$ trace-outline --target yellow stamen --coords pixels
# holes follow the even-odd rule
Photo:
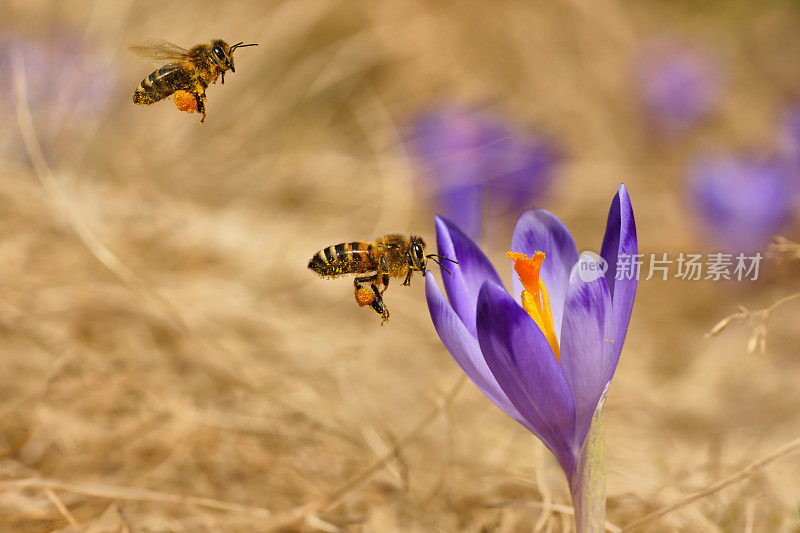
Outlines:
[[[554,327],[548,292],[544,283],[540,277],[540,269],[545,257],[544,252],[538,251],[530,258],[521,253],[507,252],[507,256],[514,262],[514,268],[524,288],[521,294],[521,302],[523,307],[542,331],[549,343],[557,360],[560,362],[560,349]]]

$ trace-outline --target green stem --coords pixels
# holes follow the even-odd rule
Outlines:
[[[605,515],[605,504],[606,456],[602,410],[605,398],[604,392],[595,410],[590,429],[582,447],[577,470],[570,485],[575,516],[576,529],[577,533],[600,533],[604,531]]]

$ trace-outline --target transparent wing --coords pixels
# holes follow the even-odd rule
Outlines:
[[[130,51],[139,56],[148,59],[159,62],[170,61],[172,62],[181,61],[188,57],[189,51],[179,46],[164,40],[156,39],[148,39],[137,45],[133,45],[128,47]]]

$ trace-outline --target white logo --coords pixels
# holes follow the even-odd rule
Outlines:
[[[578,264],[578,273],[581,280],[588,283],[596,280],[604,276],[608,269],[608,262],[599,255],[593,252],[586,251],[581,254]]]

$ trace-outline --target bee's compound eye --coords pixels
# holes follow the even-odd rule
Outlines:
[[[422,260],[423,258],[423,252],[421,247],[417,244],[415,244],[414,247],[414,251],[415,255],[418,260]]]
[[[214,54],[218,59],[222,59],[224,58],[224,54],[220,46],[219,47],[218,45],[213,47],[212,51]]]

